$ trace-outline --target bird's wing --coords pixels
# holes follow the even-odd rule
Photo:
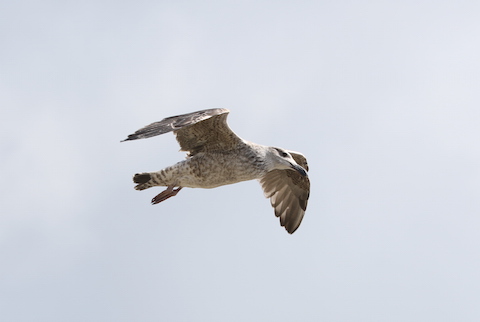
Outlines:
[[[304,216],[307,206],[310,190],[310,182],[308,176],[302,176],[296,171],[288,169],[286,170],[274,170],[269,172],[259,180],[266,198],[270,198],[271,204],[274,209],[276,216],[280,218],[280,223],[291,235],[298,228]]]
[[[229,110],[220,108],[218,109],[209,109],[181,115],[166,118],[161,121],[153,123],[142,128],[130,135],[123,141],[133,140],[152,137],[173,131],[183,151],[189,151],[191,156],[192,155],[202,151],[229,150],[238,144],[241,140],[228,126],[226,120]]]

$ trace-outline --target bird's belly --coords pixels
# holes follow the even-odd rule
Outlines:
[[[244,181],[253,180],[258,178],[256,176],[248,175],[241,175],[225,174],[222,170],[222,173],[218,173],[210,172],[208,175],[192,176],[191,175],[182,177],[181,181],[179,185],[183,187],[198,188],[203,188],[208,189],[215,188],[220,186],[232,184]]]
[[[241,158],[221,155],[212,155],[214,156],[201,157],[185,160],[186,170],[181,177],[179,184],[184,187],[199,188],[212,188],[260,178],[264,175],[264,171],[253,163]]]

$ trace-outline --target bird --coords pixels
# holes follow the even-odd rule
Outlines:
[[[182,151],[187,152],[186,159],[156,172],[148,172],[136,173],[133,177],[136,190],[143,190],[156,186],[168,187],[152,199],[151,204],[157,204],[177,195],[183,187],[208,189],[249,180],[258,180],[263,190],[265,198],[269,198],[275,214],[280,220],[280,225],[284,227],[288,233],[293,234],[301,224],[306,210],[310,192],[310,182],[307,172],[309,170],[306,157],[301,153],[276,147],[271,147],[250,142],[241,138],[231,130],[227,123],[227,117],[230,111],[224,108],[214,108],[165,118],[161,121],[152,123],[136,131],[120,142],[148,138],[171,132],[175,135]]]

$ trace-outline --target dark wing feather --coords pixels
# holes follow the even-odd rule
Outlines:
[[[183,151],[189,151],[191,155],[202,151],[225,150],[230,150],[242,140],[227,126],[226,120],[229,110],[227,109],[210,109],[166,118],[161,121],[153,123],[142,128],[130,135],[124,141],[147,138],[159,135],[173,131]]]
[[[167,133],[173,131],[178,130],[186,126],[192,125],[209,118],[213,116],[230,112],[226,109],[208,109],[191,113],[169,117],[166,118],[158,122],[155,122],[144,127],[136,131],[135,133],[128,135],[128,138],[122,141],[134,140],[139,139],[149,138],[155,136]]]
[[[310,190],[310,182],[308,177],[300,175],[297,171],[289,170],[274,170],[267,173],[264,177],[259,180],[264,192],[265,197],[270,198],[271,204],[275,211],[275,215],[280,218],[281,225],[291,234],[298,228],[304,216],[307,206]],[[293,157],[298,163],[297,158]],[[306,166],[306,158],[304,163]],[[301,154],[296,154],[304,157]]]
[[[174,131],[177,139],[183,151],[189,151],[191,156],[199,152],[212,151],[226,151],[234,149],[237,145],[241,143],[242,139],[237,136],[229,127],[226,120],[228,115],[228,109],[223,113],[216,115],[190,126]]]

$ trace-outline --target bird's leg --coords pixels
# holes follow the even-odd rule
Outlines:
[[[167,189],[162,192],[153,198],[151,202],[153,204],[157,204],[167,199],[176,195],[182,188],[183,187],[178,187],[177,189],[173,189],[176,187],[172,185],[170,186],[168,186]]]

